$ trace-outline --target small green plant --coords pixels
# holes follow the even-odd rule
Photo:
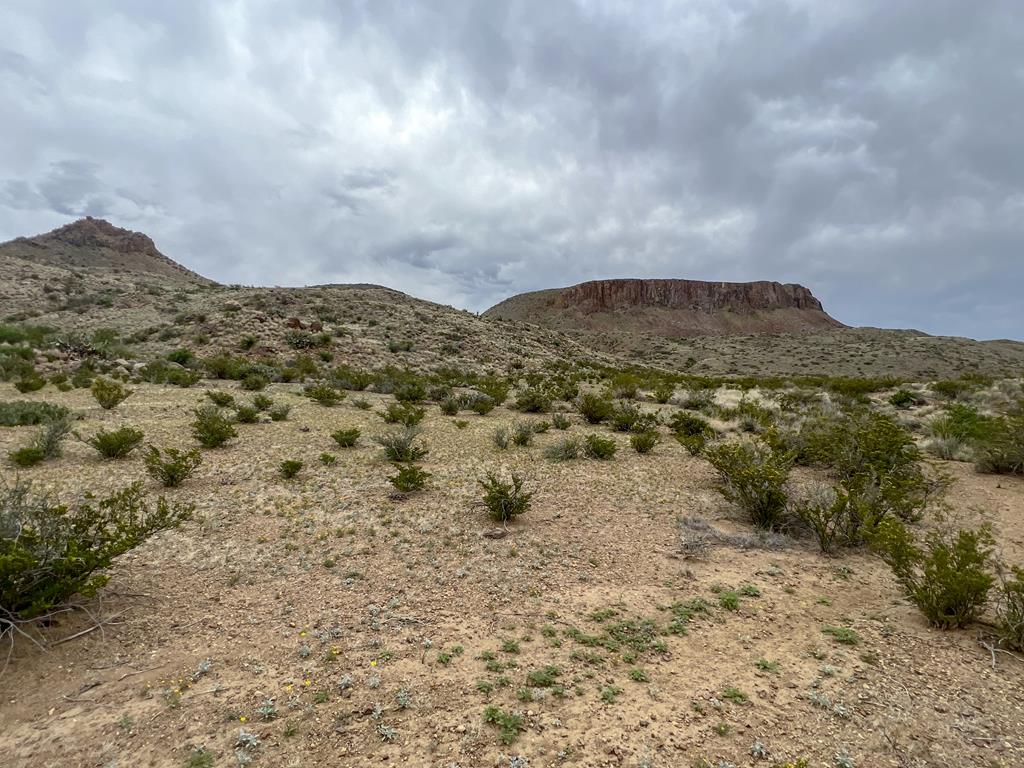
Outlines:
[[[383,411],[380,415],[386,423],[393,424],[401,424],[407,427],[412,427],[417,425],[423,419],[426,414],[425,408],[406,403],[388,403]]]
[[[920,398],[913,393],[905,389],[900,389],[888,398],[888,402],[895,407],[901,409],[905,409],[920,403]]]
[[[13,401],[15,402],[0,402],[0,426],[8,427],[37,425],[64,419],[70,415],[68,409],[64,407],[45,402]]]
[[[552,400],[548,394],[537,388],[528,388],[519,393],[515,403],[515,408],[520,411],[526,413],[545,413],[551,410]]]
[[[639,683],[646,683],[650,682],[650,676],[643,668],[632,668],[629,672],[630,679]]]
[[[723,591],[718,595],[719,605],[724,609],[730,611],[735,611],[739,609],[740,602],[738,593],[731,591]]]
[[[523,490],[524,480],[513,471],[509,481],[503,480],[492,473],[488,473],[484,479],[478,481],[484,491],[483,502],[489,511],[491,518],[497,522],[505,523],[526,512],[530,507],[533,493]]]
[[[252,396],[252,406],[261,412],[266,412],[274,405],[274,401],[266,395],[260,393]]]
[[[503,745],[510,745],[518,738],[519,732],[525,728],[522,716],[514,713],[503,710],[495,706],[488,706],[485,710],[483,716],[485,723],[497,726],[499,730],[499,739]]]
[[[194,748],[190,753],[185,764],[185,768],[211,768],[215,765],[213,753],[204,747],[200,746]]]
[[[325,452],[320,454],[319,459],[321,463],[325,466],[331,466],[335,465],[337,461],[337,457],[333,454]]]
[[[331,436],[338,445],[340,447],[346,448],[355,446],[361,434],[359,428],[351,428],[341,429],[332,433]]]
[[[452,397],[450,396],[440,401],[438,405],[440,410],[444,415],[453,416],[457,415],[460,409],[460,402],[458,398]]]
[[[929,532],[922,543],[918,544],[904,523],[887,517],[876,526],[869,538],[870,545],[892,569],[894,575],[910,599],[933,626],[945,629],[962,627],[976,619],[985,605],[994,580],[990,566],[994,540],[987,525],[976,530],[951,528],[943,524]]]
[[[345,391],[341,391],[330,385],[325,383],[308,384],[303,391],[304,395],[325,407],[332,407],[338,404],[346,395]]]
[[[374,440],[381,445],[388,460],[395,463],[414,462],[423,458],[429,451],[426,447],[413,444],[420,433],[418,427],[407,427],[403,430],[379,436]]]
[[[659,437],[658,431],[652,430],[640,432],[630,435],[630,443],[633,449],[639,454],[647,454],[651,452],[657,444]]]
[[[192,423],[192,435],[204,448],[216,448],[222,446],[237,435],[231,420],[227,417],[215,406],[198,406],[194,411],[194,419]]]
[[[584,439],[583,450],[585,455],[589,458],[601,460],[609,460],[613,458],[617,450],[617,446],[614,440],[610,438],[604,438],[595,434],[589,434]]]
[[[235,409],[235,419],[237,423],[249,424],[258,423],[260,412],[256,407],[249,405],[238,404]]]
[[[721,693],[721,698],[736,704],[743,704],[747,703],[749,699],[748,695],[741,690],[735,687],[726,687]]]
[[[577,399],[576,406],[580,414],[588,424],[598,424],[608,419],[611,415],[614,409],[614,402],[609,398],[592,393],[584,393]]]
[[[277,422],[286,421],[291,410],[291,406],[286,404],[280,404],[272,407],[268,410],[268,414],[272,421]]]
[[[1024,651],[1024,567],[1008,567],[1000,563],[996,568],[999,581],[997,598],[995,608],[997,632],[1000,644],[1016,651]]]
[[[777,673],[779,670],[779,663],[776,661],[772,661],[764,658],[760,658],[755,663],[756,668],[762,671],[773,673]]]
[[[127,389],[119,383],[110,379],[96,378],[93,382],[90,390],[96,400],[103,409],[107,410],[111,410],[130,396],[134,392]]]
[[[533,427],[530,423],[522,422],[517,422],[514,426],[511,435],[511,442],[517,446],[528,446],[532,444],[535,433]]]
[[[95,449],[104,459],[118,459],[125,458],[140,445],[144,437],[142,430],[132,427],[126,426],[112,431],[100,429],[96,434],[84,441]]]
[[[229,393],[217,390],[210,390],[205,393],[208,399],[215,405],[219,407],[225,408],[233,406],[235,402],[233,395]]]
[[[492,440],[496,448],[500,450],[507,450],[510,444],[510,435],[508,429],[504,427],[497,427],[492,435]]]
[[[578,438],[571,437],[567,437],[548,446],[544,451],[545,458],[555,461],[565,461],[579,458],[581,451],[581,444]]]
[[[861,640],[857,632],[851,628],[836,626],[823,626],[822,633],[831,637],[840,644],[853,646],[860,644]]]
[[[240,383],[242,389],[249,391],[262,391],[269,383],[269,379],[265,376],[259,373],[254,372],[250,372],[243,377]]]
[[[622,688],[614,685],[608,685],[601,688],[600,695],[603,702],[609,705],[614,703],[622,692]]]
[[[491,412],[496,406],[495,400],[489,396],[481,393],[477,393],[466,400],[465,405],[475,413],[481,416],[485,416]]]
[[[191,476],[202,463],[202,459],[199,449],[195,448],[185,451],[174,448],[166,448],[162,454],[160,450],[154,446],[149,446],[143,460],[144,464],[149,475],[166,487],[178,487],[186,479]]]
[[[551,421],[553,428],[560,430],[565,430],[570,428],[572,423],[568,417],[561,413],[555,413],[552,417]]]
[[[71,431],[70,422],[66,418],[50,422],[41,426],[37,434],[30,445],[13,451],[8,455],[11,462],[18,466],[29,467],[49,459],[57,458],[62,455],[63,447],[63,442]]]
[[[399,493],[407,494],[422,490],[431,474],[412,464],[404,464],[397,467],[397,474],[388,478],[391,483]]]
[[[293,478],[300,472],[304,465],[304,463],[300,460],[289,459],[291,460],[283,460],[279,466],[279,471],[282,478],[288,480]]]

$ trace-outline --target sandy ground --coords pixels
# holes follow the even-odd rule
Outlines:
[[[0,752],[5,766],[184,766],[202,745],[218,765],[297,766],[613,766],[770,765],[804,756],[811,766],[910,766],[1024,766],[1024,664],[1002,654],[995,659],[977,642],[983,630],[931,631],[903,598],[883,564],[863,551],[825,559],[807,542],[791,542],[778,551],[714,546],[704,560],[680,555],[680,515],[702,515],[721,530],[746,530],[715,490],[712,469],[665,436],[651,456],[636,455],[621,434],[615,460],[551,463],[541,451],[564,434],[552,429],[529,447],[498,452],[490,440],[494,428],[523,417],[500,408],[485,418],[466,414],[464,430],[431,407],[421,440],[431,449],[422,466],[433,474],[428,491],[401,500],[390,498],[389,468],[371,437],[387,430],[379,416],[346,403],[328,410],[298,396],[296,387],[275,384],[267,393],[295,406],[288,422],[238,426],[239,437],[223,450],[207,451],[198,475],[166,496],[196,504],[196,518],[120,559],[108,588],[88,609],[117,622],[43,652],[19,642],[0,682]],[[0,399],[44,399],[68,404],[85,416],[76,426],[86,436],[101,425],[137,424],[157,446],[189,445],[189,410],[203,391],[143,386],[113,413],[100,410],[86,391],[19,394],[4,383]],[[955,508],[990,517],[1009,559],[1024,562],[1024,481],[976,474],[968,465],[947,463],[956,480],[949,498]],[[103,463],[87,445],[69,440],[64,457],[20,474],[69,501],[82,491],[106,492],[138,479],[158,495],[139,458]],[[536,494],[532,509],[501,539],[491,539],[475,480],[490,468],[522,471]],[[676,634],[632,635],[633,645],[607,642],[650,618],[661,631],[674,619],[671,606],[696,598],[709,603]],[[522,716],[522,729],[508,746],[483,716],[489,704]],[[43,631],[51,642],[90,627],[89,616],[75,612]],[[342,426],[360,426],[364,435],[354,449],[337,449],[328,434]],[[0,429],[0,453],[28,441],[33,428]],[[821,630],[829,626],[852,627],[861,642],[843,646]],[[307,462],[293,481],[279,479],[276,466],[289,457]],[[557,688],[531,685],[530,673],[550,666]],[[242,730],[260,741],[235,753]],[[735,610],[721,606],[723,591],[739,595]],[[575,422],[569,433],[607,432]],[[329,468],[317,460],[324,450],[339,457]]]

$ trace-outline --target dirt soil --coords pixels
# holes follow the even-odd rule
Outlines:
[[[351,405],[324,408],[298,395],[298,385],[272,385],[267,394],[294,407],[288,421],[238,426],[239,437],[223,449],[204,452],[204,465],[179,489],[162,491],[145,473],[140,456],[104,463],[89,446],[69,440],[64,457],[19,474],[70,502],[86,489],[99,494],[141,479],[151,493],[196,504],[195,519],[121,558],[102,596],[42,631],[51,644],[110,618],[110,623],[44,651],[19,641],[0,681],[0,749],[5,767],[240,765],[269,766],[614,766],[769,765],[806,756],[810,766],[909,767],[1024,765],[1024,662],[979,645],[984,628],[944,633],[929,628],[902,596],[882,562],[864,552],[826,558],[807,542],[783,541],[778,549],[714,545],[703,559],[682,555],[680,516],[702,516],[722,531],[750,533],[715,491],[713,470],[664,435],[652,455],[638,456],[620,433],[614,461],[549,462],[542,448],[564,436],[556,430],[537,436],[534,446],[499,452],[490,441],[494,428],[526,417],[499,408],[487,417],[461,415],[463,430],[432,406],[423,424],[429,489],[401,500],[390,497],[389,467],[372,437],[387,429],[377,414]],[[75,427],[86,436],[101,426],[138,425],[156,446],[188,446],[190,411],[204,390],[143,385],[114,412],[101,411],[86,390],[18,395],[10,384],[0,384],[0,399],[42,399],[66,404],[85,416]],[[949,499],[955,508],[990,518],[1007,559],[1024,563],[1024,480],[977,474],[966,464],[942,463],[956,478]],[[480,506],[477,479],[488,469],[524,472],[535,494],[533,507],[498,539]],[[508,745],[483,715],[490,705],[522,717]],[[34,428],[0,428],[0,454],[27,441]],[[337,448],[329,434],[354,425],[364,433],[354,449]],[[276,467],[292,457],[306,462],[296,479],[281,480]],[[822,630],[827,627],[851,627],[859,642],[846,646]],[[680,605],[697,597],[710,607],[687,618]],[[583,426],[575,415],[571,435],[608,430]],[[238,745],[242,730],[258,738],[258,746]],[[338,456],[332,467],[318,461],[325,450]],[[197,763],[200,745],[215,759]],[[384,397],[367,394],[376,411]]]

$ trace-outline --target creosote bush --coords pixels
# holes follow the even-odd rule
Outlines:
[[[579,458],[581,451],[581,444],[579,439],[572,437],[567,437],[548,446],[544,451],[545,458],[556,461],[565,461]]]
[[[149,446],[143,458],[144,464],[149,475],[166,487],[178,487],[185,479],[189,478],[202,463],[202,458],[198,448],[193,448],[186,451],[173,448],[167,448],[162,452],[154,446]]]
[[[10,461],[19,467],[29,467],[46,460],[56,458],[62,455],[63,442],[71,431],[71,426],[68,418],[62,418],[43,425],[33,440],[28,446],[12,451],[9,455]]]
[[[945,629],[962,627],[976,619],[984,607],[994,580],[990,567],[994,542],[988,525],[978,529],[953,529],[943,525],[927,534],[921,544],[917,542],[905,524],[895,518],[885,518],[876,525],[869,536],[870,545],[892,569],[894,575],[910,599],[933,626]]]
[[[346,396],[345,392],[325,383],[309,384],[304,388],[303,392],[306,396],[325,407],[332,407],[338,404]]]
[[[388,460],[395,463],[412,462],[422,459],[429,451],[425,446],[414,445],[415,438],[421,433],[417,427],[407,427],[403,430],[375,437],[376,442],[381,445]]]
[[[386,423],[395,424],[401,424],[405,426],[410,427],[417,425],[424,417],[427,411],[422,407],[417,406],[407,403],[389,403],[385,406],[385,410],[379,414]]]
[[[194,411],[194,420],[192,424],[192,435],[204,448],[216,448],[222,446],[237,435],[231,420],[222,413],[217,407],[210,405],[197,407]]]
[[[235,419],[238,423],[247,424],[259,423],[260,412],[255,406],[240,404],[235,407]]]
[[[295,477],[300,472],[304,465],[304,463],[300,460],[291,459],[282,461],[279,467],[279,471],[282,478],[287,480]]]
[[[101,407],[106,410],[110,410],[114,408],[130,396],[134,392],[127,389],[119,383],[110,379],[100,378],[96,378],[93,382],[90,390],[96,400]]]
[[[399,493],[407,494],[424,489],[427,480],[432,474],[412,464],[403,464],[397,466],[397,473],[388,478],[391,483]]]
[[[229,393],[217,390],[210,390],[205,393],[209,400],[219,407],[229,407],[233,406],[235,401],[233,395]]]
[[[65,603],[76,594],[85,597],[93,595],[108,579],[101,571],[109,567],[116,557],[132,549],[157,532],[177,526],[191,515],[192,506],[168,503],[162,496],[153,504],[147,502],[141,483],[136,483],[97,502],[91,496],[75,510],[53,502],[48,497],[34,494],[29,486],[22,484],[11,486],[0,479],[0,632],[4,624],[41,615]]]
[[[527,422],[517,422],[513,427],[511,435],[511,441],[514,445],[523,447],[531,445],[533,441],[535,433],[534,426]]]
[[[360,429],[354,428],[340,429],[332,433],[331,436],[340,447],[346,448],[355,446],[361,434]]]
[[[84,441],[95,449],[104,459],[120,459],[126,457],[140,445],[144,437],[143,431],[135,427],[126,426],[110,431],[101,429],[94,435]]]
[[[291,410],[291,406],[287,404],[278,404],[270,408],[267,413],[271,420],[275,422],[286,421]]]
[[[518,394],[515,404],[515,408],[520,411],[526,413],[545,413],[551,410],[552,402],[552,398],[546,393],[538,388],[528,388]]]
[[[1002,564],[997,564],[997,574],[999,581],[996,605],[997,630],[1000,644],[1016,651],[1024,651],[1024,567],[1007,567]]]
[[[566,430],[570,428],[572,423],[568,417],[561,413],[554,413],[551,421],[553,428],[560,430]]]
[[[577,399],[576,406],[578,411],[588,424],[598,424],[608,419],[611,415],[614,409],[614,404],[611,399],[594,393],[584,393]]]
[[[630,443],[634,450],[639,454],[648,454],[654,449],[659,439],[659,435],[657,431],[653,430],[634,433],[630,437]]]
[[[512,471],[508,482],[489,472],[485,478],[478,481],[484,491],[483,502],[489,511],[489,515],[494,521],[504,523],[526,512],[530,508],[533,493],[523,490],[524,479]]]
[[[64,407],[45,402],[14,401],[0,403],[0,426],[10,427],[15,426],[27,426],[41,424],[63,419],[69,416],[69,410]]]
[[[584,438],[583,449],[584,454],[589,458],[601,460],[609,460],[613,458],[617,450],[617,446],[614,440],[610,438],[605,438],[595,434],[589,434]]]
[[[778,452],[747,442],[731,442],[705,448],[704,455],[720,474],[719,490],[726,499],[736,504],[745,512],[756,527],[772,530],[777,529],[784,521],[788,498],[784,487],[793,461],[792,455]]]

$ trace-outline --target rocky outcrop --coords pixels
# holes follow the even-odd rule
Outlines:
[[[142,233],[120,228],[102,219],[86,217],[44,234],[31,237],[21,237],[0,245],[0,254],[12,256],[37,263],[66,268],[109,269],[123,272],[175,278],[188,282],[210,284],[214,282],[189,270],[161,253],[151,238]]]
[[[748,282],[715,282],[673,279],[618,279],[591,281],[567,288],[520,294],[502,302],[483,313],[488,317],[529,322],[561,330],[622,331],[677,337],[764,333],[787,333],[844,327],[825,312],[819,300],[804,286],[766,281]]]

